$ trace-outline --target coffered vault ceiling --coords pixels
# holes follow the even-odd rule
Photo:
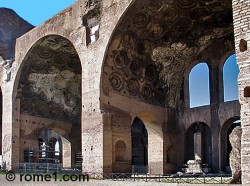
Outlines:
[[[109,88],[116,92],[125,96],[133,97],[150,103],[175,107],[179,93],[183,73],[185,69],[200,53],[217,39],[233,33],[232,14],[232,0],[226,0],[223,1],[215,0],[137,0],[128,10],[116,30],[110,43],[105,62],[104,67],[103,88],[104,94],[109,94]]]
[[[81,64],[78,55],[70,42],[64,38],[59,36],[47,36],[36,43],[32,48],[26,58],[21,73],[18,89],[18,96],[21,100],[21,113],[48,118],[65,120],[73,122],[79,122],[81,111]]]

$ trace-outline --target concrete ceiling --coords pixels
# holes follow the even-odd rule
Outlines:
[[[60,36],[48,36],[38,41],[33,47],[32,47],[25,60],[21,73],[18,90],[18,96],[21,100],[21,113],[48,118],[65,120],[73,122],[79,122],[81,113],[81,64],[78,56],[71,42]]]
[[[209,46],[216,40],[233,33],[232,12],[232,0],[181,0],[137,0],[129,9],[125,14],[116,30],[114,34],[107,53],[104,69],[103,90],[105,94],[109,94],[108,87],[112,87],[113,91],[126,96],[131,96],[150,103],[175,107],[177,101],[183,73],[187,66]]]

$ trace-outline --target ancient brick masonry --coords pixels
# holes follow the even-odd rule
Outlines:
[[[249,141],[250,129],[250,78],[249,74],[250,62],[249,46],[250,34],[250,0],[238,1],[225,0],[206,0],[202,1],[192,0],[114,0],[95,1],[79,0],[74,4],[24,35],[24,33],[33,27],[27,23],[16,21],[8,27],[1,20],[0,27],[0,55],[4,62],[0,72],[2,80],[1,85],[3,101],[3,120],[2,125],[3,159],[8,169],[14,168],[15,164],[24,162],[27,150],[39,151],[40,142],[44,146],[54,135],[53,142],[60,137],[62,162],[63,166],[76,166],[75,154],[82,154],[83,159],[81,168],[83,172],[115,173],[120,172],[133,172],[135,167],[151,174],[175,173],[180,170],[187,161],[195,158],[194,152],[199,152],[199,161],[206,170],[214,172],[227,171],[227,132],[230,125],[241,117],[242,123],[242,183],[250,183],[250,145]],[[192,67],[204,61],[209,66],[210,84],[210,105],[194,108],[189,107],[189,75]],[[241,109],[238,101],[223,102],[223,66],[227,58],[236,52],[240,69],[239,86]],[[22,25],[21,33],[11,35],[17,28]],[[9,77],[4,81],[3,75],[8,68]],[[16,15],[7,10],[7,18]],[[194,144],[194,135],[198,140]],[[6,61],[13,57],[13,61]]]
[[[244,184],[250,184],[250,144],[249,140],[250,130],[250,108],[249,110],[250,98],[248,88],[250,85],[250,78],[249,74],[250,62],[250,52],[249,48],[250,42],[250,0],[233,0],[233,10],[235,41],[235,47],[237,58],[237,62],[239,66],[240,70],[240,74],[238,79],[239,83],[239,93],[241,108],[242,135],[241,146],[242,147],[241,152],[241,160],[242,176],[242,180]]]

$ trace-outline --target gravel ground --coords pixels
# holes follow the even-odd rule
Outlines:
[[[75,186],[79,185],[84,186],[130,186],[147,186],[151,185],[156,186],[163,186],[161,185],[168,186],[182,186],[186,185],[195,186],[201,186],[205,184],[185,184],[169,183],[165,183],[154,181],[147,182],[143,181],[123,181],[103,180],[97,180],[91,179],[87,182],[88,181],[80,181],[82,182],[76,181],[60,181],[60,177],[56,182],[55,179],[51,179],[51,181],[26,181],[23,176],[22,179],[19,174],[17,174],[14,181],[9,181],[6,179],[6,175],[1,174],[3,175],[0,175],[0,186],[6,186],[10,185],[19,186],[33,186],[31,185],[38,186],[47,186],[45,185],[54,186],[58,185],[63,186]],[[213,186],[217,185],[219,186],[226,185],[228,184],[213,184]],[[13,176],[8,177],[13,179]],[[30,176],[26,178],[30,179]]]

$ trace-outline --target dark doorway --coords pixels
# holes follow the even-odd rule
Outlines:
[[[201,157],[202,164],[207,165],[205,166],[211,167],[211,159],[212,155],[211,148],[211,132],[209,127],[204,123],[196,122],[198,123],[195,123],[187,130],[186,135],[185,162],[186,162],[189,160],[194,160],[195,158],[195,144],[194,137],[195,134],[200,134],[201,136],[200,141],[201,153]]]
[[[133,122],[131,131],[132,135],[132,172],[137,173],[147,173],[148,171],[148,135],[147,130],[144,124],[140,119],[136,117]]]

